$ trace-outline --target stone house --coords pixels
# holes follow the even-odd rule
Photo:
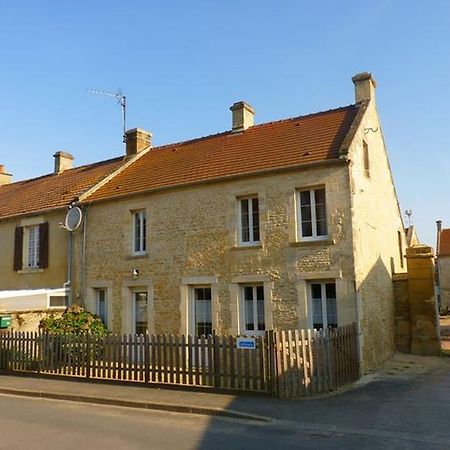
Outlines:
[[[442,222],[437,220],[437,234],[436,257],[435,271],[436,275],[435,279],[436,281],[436,290],[439,306],[442,312],[450,310],[450,229],[442,229]]]
[[[405,234],[376,104],[374,79],[368,72],[354,76],[355,103],[344,107],[279,121],[254,125],[254,108],[243,101],[232,105],[232,126],[230,131],[152,149],[150,133],[137,128],[127,133],[127,153],[137,155],[133,161],[91,190],[77,203],[84,213],[84,225],[76,234],[84,250],[74,254],[73,298],[103,317],[109,328],[115,332],[255,334],[270,329],[289,329],[334,326],[357,322],[360,330],[360,346],[363,372],[375,367],[394,351],[394,311],[392,274],[405,272]]]
[[[49,311],[63,311],[69,302],[73,268],[70,248],[80,247],[80,242],[62,226],[69,206],[80,199],[95,185],[123,165],[124,157],[72,169],[73,156],[64,152],[56,152],[55,157],[54,172],[34,179],[12,182],[10,174],[6,173],[4,166],[0,167],[0,313],[12,313],[13,329],[27,330],[36,329],[39,319]]]

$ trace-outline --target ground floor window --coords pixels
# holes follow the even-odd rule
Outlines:
[[[204,335],[206,336],[211,335],[213,331],[212,326],[212,304],[211,287],[195,287],[193,290],[193,304],[194,334],[198,336]]]
[[[310,285],[310,289],[312,312],[312,318],[313,328],[318,329],[324,329],[330,327],[337,327],[337,314],[336,291],[336,286],[334,282],[312,282]]]
[[[107,325],[107,298],[106,289],[102,288],[98,288],[100,289],[96,289],[96,314],[98,315],[105,325]]]
[[[242,306],[241,310],[243,315],[242,319],[243,327],[242,331],[243,333],[259,331],[263,331],[266,329],[265,318],[265,310],[264,289],[263,285],[242,285]]]
[[[133,296],[134,298],[134,325],[136,334],[146,334],[148,331],[148,296],[146,291],[135,291]]]

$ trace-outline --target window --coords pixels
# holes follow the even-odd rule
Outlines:
[[[49,227],[47,222],[41,223],[41,224],[22,226],[16,227],[14,239],[14,270],[18,271],[26,269],[35,269],[39,268],[44,269],[48,267],[48,255]]]
[[[241,309],[242,313],[242,322],[243,326],[241,328],[243,333],[253,333],[259,331],[265,331],[266,327],[265,322],[265,312],[264,289],[263,285],[242,285],[242,305]]]
[[[330,327],[337,327],[337,314],[336,291],[335,282],[314,282],[310,284],[310,288],[312,312],[312,324],[314,329],[324,329]]]
[[[298,221],[299,227],[298,232],[300,241],[301,240],[323,239],[327,237],[327,226],[326,207],[325,188],[317,188],[319,189],[304,190],[298,191]]]
[[[96,290],[96,314],[97,314],[106,326],[107,323],[107,300],[106,289],[100,288]]]
[[[34,225],[25,228],[28,238],[27,261],[27,267],[32,268],[37,268],[39,260],[39,225]]]
[[[211,287],[196,287],[193,289],[194,301],[193,307],[194,323],[194,331],[195,335],[199,336],[203,335],[207,336],[212,334],[212,306]]]
[[[133,212],[133,219],[134,223],[133,225],[134,229],[133,238],[133,252],[136,254],[144,254],[146,251],[146,214],[144,210]]]
[[[258,244],[260,241],[259,214],[259,204],[258,197],[248,197],[239,199],[239,215],[240,219],[239,224],[239,236],[240,244],[245,245],[249,245]]]
[[[146,334],[148,331],[148,297],[146,291],[134,291],[134,322],[135,334]]]
[[[400,260],[400,264],[401,268],[404,268],[404,259],[403,250],[402,233],[399,231],[397,231],[398,239],[399,254]]]
[[[363,158],[365,175],[368,176],[370,176],[370,167],[369,152],[369,148],[367,142],[363,140]]]
[[[68,304],[68,296],[66,295],[64,296],[50,296],[49,299],[49,308],[67,308]]]

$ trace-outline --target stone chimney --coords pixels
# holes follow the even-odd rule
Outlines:
[[[131,156],[137,154],[146,148],[151,147],[151,142],[152,134],[145,130],[136,128],[125,131],[126,153],[127,156]]]
[[[440,240],[440,234],[442,230],[442,222],[441,220],[437,220],[436,222],[437,228],[437,234],[436,251],[436,256],[440,255],[439,254]]]
[[[11,183],[12,175],[7,173],[4,165],[0,165],[0,186],[5,185]]]
[[[375,98],[375,94],[376,82],[372,74],[367,72],[357,74],[351,78],[355,86],[355,102],[358,103],[365,100],[369,100]]]
[[[254,117],[255,111],[252,106],[244,101],[240,101],[233,104],[230,108],[232,112],[232,132],[239,132],[244,131],[248,128],[254,125]]]
[[[54,174],[56,175],[61,173],[73,167],[73,163],[74,157],[70,154],[66,152],[60,151],[58,151],[53,155],[55,159],[54,164]]]

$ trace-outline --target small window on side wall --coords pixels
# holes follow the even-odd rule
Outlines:
[[[370,177],[370,164],[369,151],[369,147],[366,141],[364,139],[363,141],[363,155],[364,171],[366,176]]]
[[[257,196],[247,197],[238,199],[239,205],[239,241],[240,245],[256,245],[260,243],[259,209],[259,201]]]
[[[315,240],[326,239],[328,234],[327,227],[326,202],[325,188],[317,188],[315,189],[301,190],[297,192],[298,232],[298,240]]]
[[[146,214],[145,210],[142,210],[133,212],[133,253],[138,255],[146,253]]]

